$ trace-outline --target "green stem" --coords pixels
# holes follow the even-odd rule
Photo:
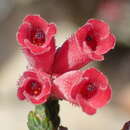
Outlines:
[[[39,105],[38,104],[35,108],[35,111],[31,111],[28,116],[28,121],[27,123],[29,130],[58,130],[59,125],[60,123],[60,119],[58,115],[59,113],[59,105],[58,100],[50,100],[52,99],[48,100],[45,104]]]

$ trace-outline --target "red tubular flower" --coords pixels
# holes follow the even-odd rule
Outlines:
[[[51,92],[51,83],[49,75],[43,72],[40,72],[36,73],[35,70],[29,70],[25,72],[24,73],[21,77],[18,83],[19,88],[18,89],[17,95],[20,100],[28,99],[26,100],[30,101],[35,104],[40,104],[46,102]]]
[[[50,24],[39,16],[40,15],[29,15],[24,18],[23,22],[19,28],[17,35],[17,39],[19,43],[22,47],[25,54],[29,62],[31,67],[34,67],[41,70],[42,71],[46,72],[50,72],[51,70],[52,64],[54,59],[55,49],[55,41],[54,36],[56,33],[56,28],[55,24]]]
[[[104,58],[103,54],[107,53],[110,49],[114,48],[115,42],[115,38],[113,34],[111,34],[108,24],[107,24],[103,21],[91,19],[83,26],[73,35],[67,40],[65,42],[61,47],[57,50],[54,63],[53,70],[54,73],[62,73],[67,71],[72,70],[78,69],[82,67],[88,63],[93,60],[99,61],[104,60]]]
[[[53,83],[54,83],[53,90],[54,96],[56,96],[58,98],[64,99],[72,103],[82,107],[82,110],[86,113],[90,114],[91,115],[95,113],[97,109],[102,107],[108,103],[111,98],[111,88],[106,77],[100,72],[94,68],[93,68],[83,71],[77,70],[68,72],[56,78]]]

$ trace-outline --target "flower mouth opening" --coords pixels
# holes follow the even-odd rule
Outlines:
[[[38,81],[34,80],[30,80],[27,84],[27,86],[25,90],[29,95],[33,96],[37,96],[41,93],[42,87],[42,86]]]
[[[97,46],[97,42],[93,36],[89,35],[87,35],[85,40],[86,42],[86,43],[92,51],[95,51]]]
[[[97,91],[97,87],[91,83],[86,84],[88,85],[85,84],[81,90],[81,94],[85,99],[89,99],[95,95]]]
[[[30,39],[32,44],[36,46],[42,46],[45,42],[45,34],[42,30],[38,29],[36,30],[32,30],[31,33],[31,38]]]

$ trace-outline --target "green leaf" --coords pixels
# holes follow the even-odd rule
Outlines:
[[[59,106],[58,101],[52,100],[53,101],[48,101],[47,103],[40,105],[36,105],[35,110],[36,111],[33,111],[29,112],[28,117],[28,121],[27,123],[29,130],[57,130],[58,126],[59,128],[60,119],[58,115],[59,111]]]

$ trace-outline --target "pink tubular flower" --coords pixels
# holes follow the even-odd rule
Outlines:
[[[65,42],[62,46],[57,50],[54,63],[53,70],[54,73],[62,73],[67,71],[72,70],[78,69],[82,67],[91,61],[95,60],[98,61],[104,60],[104,58],[103,54],[107,53],[110,49],[114,48],[115,42],[115,36],[112,34],[111,33],[108,24],[107,24],[103,21],[100,20],[90,19],[86,24],[81,27],[78,31],[67,40]]]
[[[20,26],[17,35],[17,39],[19,43],[22,47],[25,54],[28,60],[31,67],[35,67],[35,68],[45,72],[50,72],[53,63],[55,51],[55,41],[54,36],[56,33],[56,28],[55,24],[50,24],[39,16],[40,15],[29,15],[25,17],[22,24]]]
[[[68,72],[56,78],[53,83],[54,83],[53,90],[54,96],[56,96],[58,98],[64,99],[72,103],[82,107],[82,110],[86,113],[90,114],[91,115],[95,113],[97,109],[102,107],[108,103],[111,98],[111,88],[106,77],[100,72],[94,68],[89,69],[84,71],[77,70]]]
[[[35,104],[40,104],[46,102],[49,95],[50,95],[51,91],[51,83],[49,75],[43,72],[40,72],[36,73],[35,70],[29,70],[25,72],[24,73],[19,80],[18,85],[19,86],[17,94],[18,98],[21,100],[28,99],[26,100],[30,101]]]

